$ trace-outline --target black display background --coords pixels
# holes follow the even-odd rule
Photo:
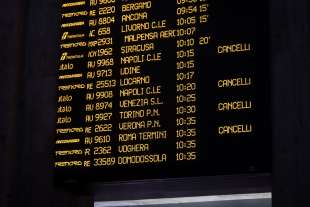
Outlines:
[[[206,46],[195,45],[196,55],[195,59],[198,87],[198,123],[197,132],[198,152],[196,161],[178,163],[168,158],[168,163],[156,165],[144,164],[140,166],[134,166],[85,169],[56,169],[56,180],[61,181],[65,180],[94,181],[103,181],[160,178],[212,175],[271,173],[271,136],[269,118],[270,100],[269,95],[268,36],[268,21],[267,8],[261,3],[240,0],[232,2],[222,1],[208,2],[211,6],[209,12],[210,20],[207,24],[198,26],[196,36],[211,35],[211,43]],[[168,152],[168,157],[175,157],[175,140],[173,136],[175,129],[175,81],[176,43],[175,39],[155,41],[156,51],[163,52],[163,60],[159,63],[141,63],[142,74],[151,75],[151,81],[162,86],[163,95],[161,95],[164,105],[160,107],[161,113],[160,119],[164,129],[168,129],[168,140],[158,144],[152,143],[151,148],[157,152],[161,150]],[[167,19],[168,25],[174,24],[176,7],[175,2],[168,2],[153,2],[152,9],[148,12],[150,15],[149,20]],[[251,112],[246,111],[217,112],[217,103],[224,100],[253,100],[254,108]],[[217,127],[221,125],[238,124],[253,123],[254,133],[250,135],[217,136]],[[249,41],[255,49],[249,53],[243,54],[229,54],[217,55],[216,50],[218,45],[232,44]],[[253,81],[252,86],[236,88],[217,88],[217,81],[223,79],[237,78],[240,77],[251,77]],[[84,117],[83,110],[85,106],[85,95],[78,92],[72,107],[79,110],[74,111],[72,127],[84,125],[81,117]],[[120,15],[112,32],[114,40],[113,50],[117,52],[120,45]],[[115,107],[113,113],[113,137],[117,139],[117,126],[120,120],[117,114],[119,108]],[[118,63],[120,54],[116,53],[113,57]],[[118,69],[122,66],[115,64],[114,73]],[[86,67],[87,60],[79,63]],[[113,104],[118,105],[118,98],[116,97]],[[115,87],[114,94],[118,93],[119,88]],[[117,143],[111,144],[115,150]],[[70,33],[82,33],[77,30]],[[119,79],[117,75],[112,78]]]

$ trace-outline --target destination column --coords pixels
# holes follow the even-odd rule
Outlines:
[[[125,1],[121,3],[121,26],[120,31],[121,37],[119,71],[120,78],[119,81],[119,97],[118,154],[118,164],[125,167],[130,166],[140,166],[165,164],[168,158],[167,151],[165,151],[168,136],[166,128],[162,124],[161,115],[165,102],[162,97],[164,92],[161,84],[159,84],[154,73],[159,73],[162,69],[162,59],[164,54],[156,48],[157,46],[158,29],[164,27],[166,20],[151,20],[150,15],[153,5],[160,2],[155,1]]]

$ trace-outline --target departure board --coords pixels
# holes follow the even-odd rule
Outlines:
[[[63,0],[60,4],[60,19],[59,66],[58,70],[56,133],[54,153],[54,166],[57,179],[64,180],[103,181],[221,175],[267,173],[271,171],[271,140],[269,122],[268,18],[266,1],[224,0]]]

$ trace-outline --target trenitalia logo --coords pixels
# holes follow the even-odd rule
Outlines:
[[[63,53],[62,52],[61,59],[59,60],[64,61],[65,60],[68,54],[67,52]]]
[[[68,53],[69,52],[66,52],[62,53],[60,60],[62,61],[67,60],[80,59],[84,57],[84,55],[73,55],[69,56]]]
[[[70,35],[69,32],[64,32],[62,35],[61,41],[62,40],[71,39],[82,38],[86,36],[83,34],[76,34]]]
[[[69,33],[68,32],[64,32],[62,36],[62,40],[68,39],[67,38],[67,37]]]

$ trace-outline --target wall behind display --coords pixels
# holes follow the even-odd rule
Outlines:
[[[1,43],[0,58],[0,180],[0,207],[7,207],[23,206],[28,207],[87,207],[92,206],[90,196],[71,193],[54,187],[52,181],[52,164],[50,151],[53,145],[55,98],[55,88],[57,60],[57,38],[58,34],[57,5],[60,1],[52,0],[9,0],[1,1],[0,12],[0,39]],[[310,137],[309,133],[310,123],[310,83],[309,42],[310,10],[308,0],[271,0],[271,7],[272,56],[273,109],[275,154],[274,165],[274,207],[291,207],[308,206],[310,202],[310,149]]]
[[[50,0],[12,0],[8,1],[1,1],[0,12],[0,38],[1,42],[0,61],[0,80],[1,96],[0,101],[1,105],[0,142],[0,173],[1,177],[0,184],[0,207],[7,207],[23,206],[28,207],[68,207],[91,206],[92,203],[88,196],[79,195],[54,187],[52,178],[53,174],[52,165],[52,151],[55,123],[56,73],[58,55],[57,51],[58,39],[58,14],[60,1]]]
[[[299,0],[295,1],[287,0],[272,0],[270,5],[271,25],[272,67],[273,105],[274,155],[273,196],[273,206],[278,207],[294,207],[309,206],[310,200],[310,135],[309,131],[310,127],[310,31],[310,5],[308,0]]]
[[[22,51],[21,44],[21,36],[17,35],[21,32],[22,24],[20,21],[22,14],[19,5],[20,2],[15,1],[5,2],[0,6],[0,39],[1,43],[0,62],[0,106],[1,110],[0,112],[1,116],[0,129],[0,161],[1,165],[0,170],[0,205],[4,206],[5,202],[10,196],[9,192],[15,181],[13,179],[17,177],[16,170],[17,166],[16,159],[17,161],[16,153],[17,137],[16,133],[17,125],[17,95],[18,71],[22,64],[20,61],[22,57],[20,51]],[[15,15],[8,13],[13,10],[16,10]]]

